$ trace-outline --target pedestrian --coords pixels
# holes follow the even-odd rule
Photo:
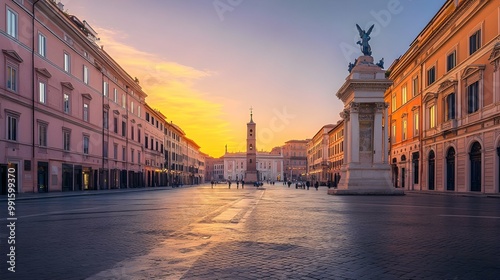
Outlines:
[[[318,190],[319,184],[317,180],[315,183],[315,187],[318,192]]]
[[[237,179],[236,183],[237,181],[237,189],[239,189],[239,181]]]
[[[229,190],[231,187],[231,181],[229,179],[228,182]]]
[[[310,181],[308,181],[306,182],[307,190],[309,190],[310,185]]]
[[[211,187],[213,190],[214,183],[213,179],[211,182]]]
[[[241,181],[242,189],[244,188],[244,181],[243,180]]]

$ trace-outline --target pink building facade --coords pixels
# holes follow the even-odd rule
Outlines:
[[[0,193],[5,194],[7,190],[7,172],[15,170],[17,192],[74,191],[168,185],[167,158],[172,153],[165,146],[167,127],[166,117],[162,113],[147,106],[145,99],[147,95],[142,89],[137,80],[133,78],[102,49],[96,44],[97,34],[87,23],[67,14],[53,2],[46,0],[36,2],[24,0],[1,0],[0,13],[6,17],[0,23],[0,42],[2,66],[0,70]]]

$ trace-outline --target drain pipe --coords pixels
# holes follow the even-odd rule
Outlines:
[[[31,61],[32,79],[32,165],[32,180],[35,180],[33,174],[34,176],[35,170],[34,172],[35,158],[35,95],[35,67],[34,63],[35,55],[35,12],[35,6],[39,1],[40,0],[35,0],[32,5],[32,57]],[[35,185],[38,185],[34,183],[33,184],[33,194],[35,191]]]

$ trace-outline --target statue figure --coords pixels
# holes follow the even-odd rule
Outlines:
[[[371,53],[371,48],[368,42],[371,39],[369,35],[370,35],[374,27],[374,25],[373,25],[366,31],[362,30],[358,24],[356,24],[357,29],[358,29],[361,40],[356,43],[361,46],[361,50],[363,54],[367,56],[371,56],[372,52]]]
[[[355,59],[354,63],[350,62],[349,61],[348,68],[349,73],[351,72],[354,67],[357,63],[357,59]]]
[[[384,59],[383,58],[377,63],[376,64],[376,65],[383,69],[384,67]]]

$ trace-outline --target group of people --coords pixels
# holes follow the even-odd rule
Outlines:
[[[312,186],[314,186],[317,191],[319,187],[319,183],[317,180],[316,182],[312,184],[310,181],[302,182],[297,181],[295,184],[295,188],[298,189],[298,188],[310,190],[308,189]],[[286,184],[288,185],[289,189],[292,184],[292,182],[291,181],[287,181]]]
[[[217,185],[218,182],[213,180],[212,179],[211,184],[212,189],[215,186],[213,185]],[[228,183],[228,187],[229,189],[231,188],[231,184],[232,184],[231,180],[228,180],[227,183]],[[236,180],[237,188],[238,190],[240,183],[240,181],[238,180]],[[241,180],[241,186],[243,190],[245,182],[242,180]]]

